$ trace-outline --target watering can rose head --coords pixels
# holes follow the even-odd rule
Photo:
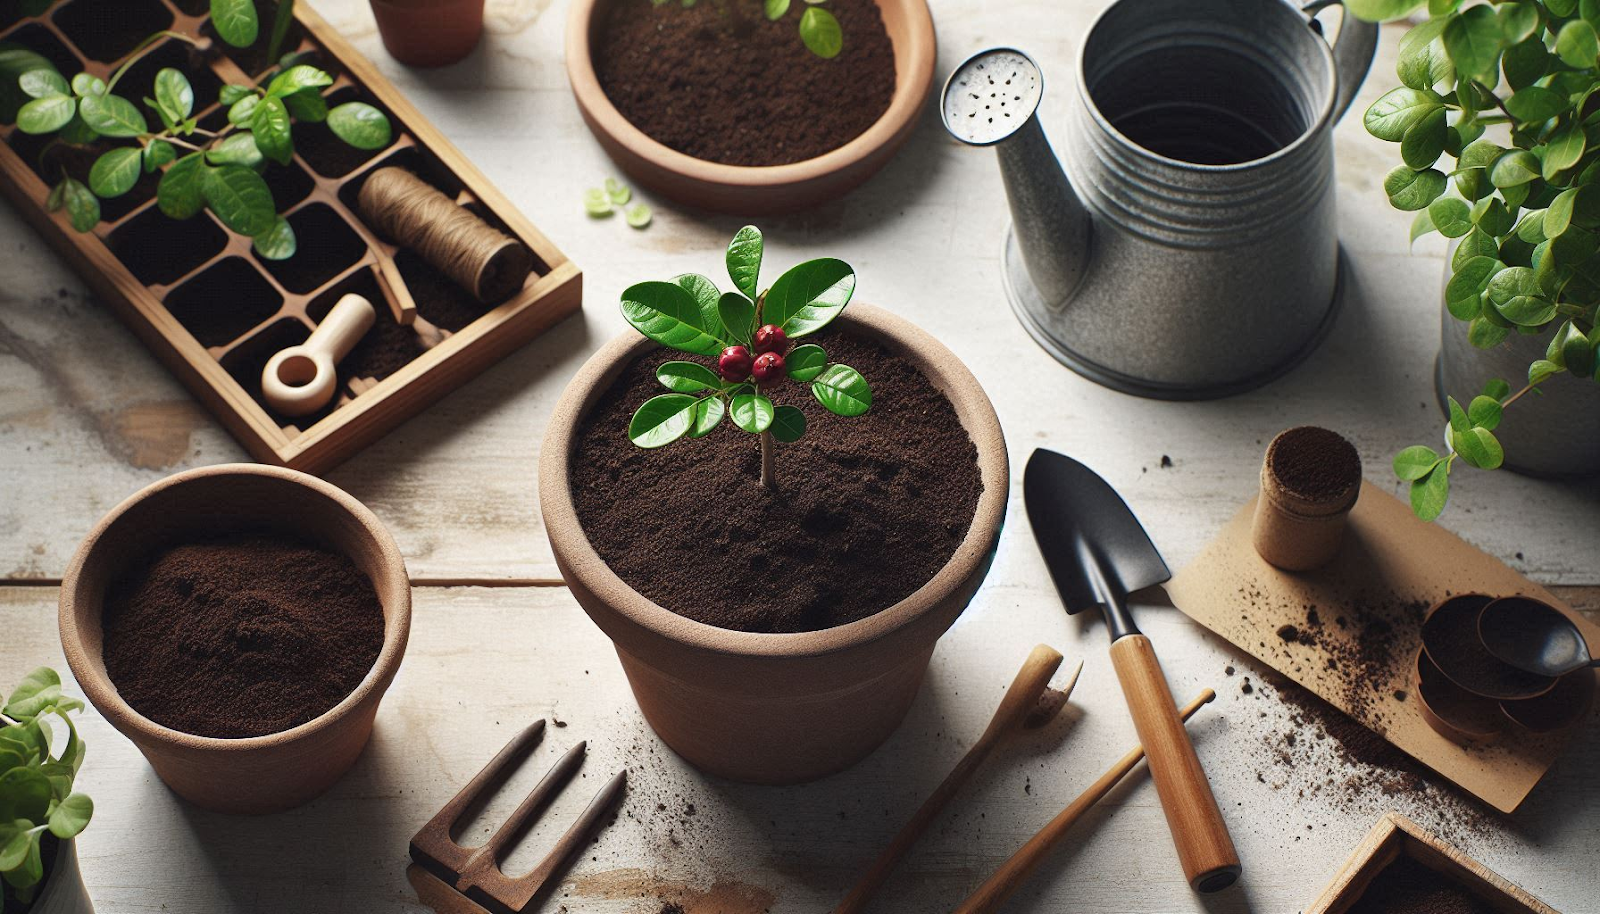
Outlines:
[[[1393,460],[1396,475],[1410,483],[1412,507],[1418,516],[1431,521],[1445,507],[1451,470],[1458,462],[1486,470],[1500,467],[1505,454],[1494,434],[1504,408],[1559,373],[1595,381],[1600,333],[1595,321],[1600,299],[1600,4],[1593,0],[1522,0],[1494,5],[1448,0],[1427,0],[1430,17],[1402,37],[1397,72],[1401,85],[1382,95],[1365,113],[1364,124],[1373,136],[1398,144],[1402,163],[1384,178],[1384,189],[1395,208],[1416,212],[1411,240],[1435,231],[1456,241],[1444,296],[1450,315],[1463,322],[1470,342],[1480,348],[1495,348],[1514,333],[1549,337],[1544,357],[1531,362],[1525,381],[1493,380],[1464,406],[1451,397],[1443,455],[1424,445],[1404,449]],[[1375,21],[1399,18],[1422,6],[1424,0],[1345,0],[1352,14]]]
[[[34,897],[44,876],[41,843],[46,832],[61,840],[72,839],[86,827],[94,811],[90,797],[71,789],[86,752],[69,713],[83,710],[84,703],[63,693],[59,675],[52,669],[41,667],[28,674],[0,706],[0,812],[0,875],[18,900],[27,905]],[[56,727],[65,726],[65,740],[55,738]],[[61,747],[58,754],[52,750],[57,742]]]
[[[829,411],[848,418],[866,413],[872,404],[872,390],[859,372],[849,366],[830,362],[823,348],[810,342],[791,347],[792,342],[821,330],[843,311],[855,291],[855,274],[849,265],[832,257],[808,261],[791,268],[764,291],[759,284],[764,238],[755,226],[740,228],[727,248],[726,265],[735,290],[723,293],[711,279],[698,274],[684,274],[671,281],[644,281],[625,290],[620,301],[625,319],[642,334],[666,347],[716,360],[714,368],[696,361],[669,361],[657,368],[656,377],[670,392],[648,399],[631,418],[628,432],[634,445],[654,449],[686,437],[705,437],[727,417],[740,429],[761,436],[763,455],[762,483],[771,489],[772,442],[796,442],[806,432],[806,416],[796,405],[774,405],[773,398],[802,385]]]

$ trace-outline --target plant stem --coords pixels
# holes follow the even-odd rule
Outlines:
[[[774,440],[770,430],[762,432],[760,436],[761,448],[761,485],[770,491],[776,491],[775,470]]]
[[[1533,389],[1535,385],[1529,384],[1511,396],[1502,403],[1502,409],[1510,405]]]

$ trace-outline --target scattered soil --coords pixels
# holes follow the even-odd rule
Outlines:
[[[1269,446],[1266,461],[1274,477],[1291,494],[1315,503],[1334,502],[1344,497],[1361,481],[1361,465],[1359,455],[1350,443],[1337,433],[1316,426],[1302,426],[1287,430],[1275,438]]]
[[[167,549],[109,590],[104,613],[104,657],[110,678],[130,706],[155,722],[192,735],[226,738],[261,736],[289,729],[330,710],[354,690],[378,658],[385,634],[382,609],[371,581],[345,556],[278,535],[242,535],[196,542]]]
[[[663,904],[658,914],[686,914],[685,909],[680,905],[674,902],[669,902]]]
[[[1450,877],[1428,867],[1411,857],[1402,855],[1379,872],[1362,895],[1349,910],[1350,914],[1494,914],[1496,909]]]
[[[1419,601],[1374,600],[1369,602],[1353,601],[1354,609],[1325,621],[1316,605],[1304,606],[1304,622],[1282,624],[1275,632],[1282,647],[1267,648],[1300,663],[1317,663],[1338,677],[1343,700],[1361,718],[1380,728],[1385,724],[1388,700],[1404,701],[1404,692],[1394,687],[1397,680],[1404,681],[1405,662],[1409,659],[1402,647],[1400,633],[1417,630],[1428,605]]]
[[[715,3],[650,5],[636,0],[612,5],[594,50],[595,69],[604,92],[624,117],[649,136],[695,158],[732,165],[769,166],[810,159],[837,148],[863,133],[887,111],[897,82],[893,50],[876,3],[871,0],[833,0],[826,7],[840,20],[845,49],[831,61],[816,56],[801,43],[797,24],[806,4],[794,3],[786,16],[775,22],[765,19],[759,3],[743,0]]]
[[[374,325],[338,366],[342,384],[350,378],[370,378],[381,381],[399,370],[426,351],[416,331],[395,321],[387,304],[380,300],[373,300],[377,316]]]
[[[599,555],[624,580],[646,597],[681,615],[724,628],[762,632],[814,631],[865,618],[903,599],[930,579],[948,560],[970,527],[982,485],[973,445],[947,399],[909,362],[876,343],[830,331],[816,338],[834,360],[859,368],[873,386],[874,406],[862,417],[842,418],[829,413],[790,381],[775,396],[805,411],[809,430],[800,442],[777,445],[778,492],[759,485],[759,442],[727,420],[705,439],[679,442],[658,450],[638,450],[625,435],[632,412],[661,389],[652,372],[665,356],[653,351],[628,366],[594,406],[577,433],[571,483],[577,514]]]

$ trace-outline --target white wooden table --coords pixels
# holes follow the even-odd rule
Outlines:
[[[614,172],[580,120],[566,88],[561,49],[565,5],[544,0],[490,0],[487,44],[460,66],[434,73],[408,71],[386,58],[362,0],[316,0],[319,10],[377,62],[586,272],[586,310],[329,475],[379,513],[400,541],[417,585],[413,641],[368,753],[326,797],[288,815],[240,820],[196,811],[166,792],[131,745],[90,712],[83,726],[91,749],[82,779],[98,810],[80,845],[84,872],[101,912],[416,911],[403,877],[407,837],[519,727],[540,715],[563,720],[517,783],[525,786],[568,743],[590,740],[589,780],[625,764],[634,784],[625,813],[542,910],[654,914],[670,898],[694,914],[825,911],[980,730],[1026,649],[1042,640],[1087,663],[1071,712],[1058,726],[1003,752],[908,859],[877,910],[907,912],[947,910],[1134,740],[1098,629],[1062,614],[1019,508],[1015,506],[988,583],[937,652],[928,682],[906,725],[873,758],[826,782],[790,789],[752,789],[700,777],[657,741],[640,718],[609,648],[560,584],[534,503],[540,430],[568,378],[599,342],[625,329],[614,302],[626,284],[683,271],[715,272],[737,219],[683,213],[655,199],[656,223],[644,233],[584,216],[579,194]],[[1349,118],[1336,132],[1342,236],[1352,263],[1343,312],[1329,341],[1294,374],[1258,392],[1215,403],[1175,404],[1132,399],[1091,385],[1049,360],[1013,319],[1001,296],[997,257],[1006,212],[993,155],[948,140],[931,105],[907,150],[863,190],[814,212],[765,222],[772,263],[825,255],[849,258],[861,277],[860,298],[897,310],[942,338],[973,368],[997,405],[1017,468],[1036,444],[1064,449],[1103,471],[1135,507],[1174,566],[1186,563],[1253,488],[1261,446],[1282,427],[1311,421],[1347,432],[1379,482],[1396,447],[1437,437],[1430,372],[1438,334],[1439,249],[1404,250],[1408,217],[1389,210],[1378,185],[1396,155]],[[1279,705],[1243,696],[1222,669],[1255,664],[1170,609],[1140,610],[1180,698],[1210,684],[1224,696],[1192,726],[1246,865],[1242,887],[1202,901],[1184,887],[1153,790],[1145,779],[1114,793],[1009,908],[1017,912],[1301,911],[1381,813],[1392,808],[1422,818],[1467,814],[1480,824],[1457,835],[1464,849],[1565,912],[1600,911],[1595,861],[1600,858],[1600,734],[1583,735],[1513,819],[1492,818],[1461,797],[1387,797],[1375,788],[1344,804],[1260,782],[1264,739],[1285,726]],[[0,688],[39,663],[64,668],[55,630],[56,584],[78,540],[104,511],[140,486],[185,467],[244,459],[241,450],[8,208],[0,212]],[[1554,485],[1498,472],[1460,483],[1444,523],[1585,608],[1600,613],[1600,485]],[[1042,116],[1062,125],[1075,44],[1103,0],[937,1],[941,75],[977,48],[1011,42],[1034,53],[1053,82]],[[1391,81],[1398,28],[1389,27],[1357,114]],[[542,827],[510,862],[533,861],[555,833]],[[557,808],[555,823],[576,812],[577,790]],[[473,830],[492,827],[502,801]]]

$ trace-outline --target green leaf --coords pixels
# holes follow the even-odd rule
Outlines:
[[[742,393],[732,397],[729,407],[729,412],[735,425],[748,432],[758,434],[767,430],[773,422],[775,410],[771,400],[762,394]]]
[[[1449,427],[1451,431],[1463,432],[1472,426],[1465,410],[1454,397],[1447,397],[1449,421]]]
[[[119,147],[106,152],[96,160],[89,173],[89,186],[98,197],[113,198],[123,195],[133,188],[142,174],[142,150],[138,147]]]
[[[1401,156],[1407,166],[1415,170],[1429,169],[1444,151],[1448,133],[1445,108],[1437,108],[1406,131],[1401,142]]]
[[[1368,132],[1379,138],[1393,142],[1400,142],[1408,130],[1434,111],[1443,107],[1443,99],[1432,90],[1398,87],[1387,92],[1373,103],[1364,114],[1363,122]]]
[[[1530,364],[1528,376],[1529,385],[1537,385],[1565,370],[1560,366],[1548,360],[1537,360]]]
[[[210,11],[212,23],[218,34],[224,41],[235,47],[248,47],[254,43],[258,36],[259,25],[254,0],[210,0]]]
[[[800,19],[799,32],[803,43],[813,54],[825,59],[832,59],[840,53],[843,47],[843,37],[842,30],[837,20],[832,14],[818,6],[809,6]]]
[[[70,84],[73,92],[81,98],[105,95],[109,90],[108,85],[104,80],[85,72],[80,72],[73,77]]]
[[[1469,464],[1477,468],[1489,470],[1498,468],[1503,461],[1503,449],[1492,433],[1485,429],[1477,427],[1470,427],[1464,430],[1451,429],[1450,434],[1453,450]]]
[[[1532,36],[1539,27],[1539,11],[1536,5],[1530,2],[1507,2],[1500,5],[1496,10],[1496,18],[1505,44],[1514,45]]]
[[[1533,269],[1516,266],[1506,268],[1495,275],[1488,284],[1487,291],[1490,300],[1503,317],[1515,324],[1536,326],[1548,322],[1555,314],[1556,304],[1543,296]]]
[[[1436,230],[1426,209],[1417,212],[1412,222],[1409,234],[1409,241],[1413,244],[1419,238]]]
[[[389,120],[379,109],[362,102],[347,102],[329,110],[326,124],[334,133],[348,144],[362,150],[374,150],[386,147],[392,139],[392,130]]]
[[[1548,72],[1552,58],[1540,38],[1534,37],[1505,49],[1501,64],[1508,85],[1515,91],[1531,85]]]
[[[1510,393],[1510,386],[1504,379],[1493,379],[1486,383],[1484,390],[1484,395],[1502,402]]]
[[[33,822],[45,821],[52,794],[50,783],[44,775],[35,769],[25,767],[12,769],[0,775],[0,821],[8,822],[23,819]]]
[[[1410,487],[1410,501],[1413,512],[1420,519],[1426,522],[1434,521],[1442,512],[1448,499],[1449,489],[1448,475],[1450,464],[1446,461],[1441,463],[1424,477],[1412,483]]]
[[[1470,402],[1467,411],[1468,418],[1472,424],[1492,431],[1500,423],[1502,415],[1502,406],[1497,398],[1486,395],[1479,395]]]
[[[251,120],[250,128],[255,138],[256,145],[262,154],[280,164],[288,164],[293,158],[293,146],[289,114],[281,99],[269,96],[255,107]]]
[[[246,131],[228,136],[205,152],[206,160],[213,165],[233,164],[252,166],[259,164],[263,159],[254,135]]]
[[[1345,0],[1345,5],[1348,12],[1360,19],[1372,22],[1384,22],[1402,18],[1418,7],[1422,6],[1425,0]]]
[[[630,422],[628,434],[632,443],[641,448],[651,449],[667,445],[688,433],[694,423],[698,399],[687,394],[671,393],[656,396],[645,402],[636,412]]]
[[[1473,168],[1455,174],[1454,178],[1457,191],[1467,201],[1475,201],[1494,191],[1487,179],[1487,170],[1482,168]]]
[[[1499,345],[1509,336],[1509,329],[1496,324],[1484,317],[1478,317],[1471,320],[1468,330],[1468,342],[1477,349],[1489,349]]]
[[[79,103],[79,114],[90,128],[107,137],[139,137],[148,131],[148,124],[144,117],[132,103],[116,95],[99,95],[82,98]]]
[[[282,98],[299,92],[306,89],[315,89],[328,86],[334,82],[332,76],[317,67],[302,64],[293,66],[275,76],[267,87],[267,95]]]
[[[1401,451],[1394,457],[1393,464],[1395,475],[1404,481],[1414,481],[1424,478],[1442,459],[1433,449],[1423,446],[1412,446]]]
[[[791,340],[800,338],[823,328],[842,312],[852,296],[855,288],[856,278],[852,268],[845,262],[831,258],[822,258],[797,265],[778,278],[766,295],[761,316],[762,322],[779,325]]]
[[[739,292],[728,292],[719,297],[718,310],[719,317],[730,341],[747,347],[752,345],[755,326],[755,304]]]
[[[228,84],[221,87],[218,96],[219,103],[224,106],[231,106],[248,96],[254,94],[254,90],[250,87],[241,85]]]
[[[609,201],[615,205],[620,206],[628,203],[632,196],[632,191],[628,186],[611,177],[607,177],[604,182],[604,191]]]
[[[1557,54],[1567,65],[1584,70],[1594,69],[1600,54],[1600,39],[1593,25],[1586,21],[1580,19],[1567,22],[1561,28],[1557,36],[1555,48]]]
[[[159,70],[156,76],[154,85],[155,97],[159,110],[165,113],[170,121],[180,122],[193,114],[194,102],[194,94],[192,86],[186,76],[178,70],[170,67]]]
[[[176,148],[166,140],[151,140],[141,153],[142,167],[146,173],[153,173],[176,159]]]
[[[825,368],[812,382],[812,394],[829,411],[842,416],[858,416],[868,411],[872,402],[871,390],[866,381],[856,370],[846,365],[836,363]]]
[[[625,320],[645,336],[673,349],[699,355],[716,356],[728,345],[708,323],[697,301],[683,286],[672,282],[648,281],[632,286],[623,292],[621,304]]]
[[[82,832],[89,822],[93,813],[93,803],[89,797],[81,793],[73,793],[61,801],[48,816],[49,831],[58,838],[65,840],[73,837]]]
[[[30,832],[31,822],[25,819],[17,819],[0,823],[0,872],[10,872],[19,870],[27,858],[35,840],[35,835]]]
[[[1424,209],[1447,189],[1445,175],[1435,169],[1416,171],[1404,166],[1398,166],[1384,178],[1384,189],[1392,205],[1403,211],[1412,211]]]
[[[38,667],[29,672],[20,682],[6,701],[0,713],[17,720],[31,719],[45,713],[62,700],[63,696],[59,674],[49,667]],[[15,817],[3,815],[4,809],[0,807],[0,822]]]
[[[791,443],[800,439],[804,435],[806,428],[806,419],[804,413],[799,409],[793,406],[784,405],[776,407],[771,427],[772,434],[776,440],[785,443]]]
[[[794,348],[785,359],[786,373],[793,380],[804,383],[815,380],[827,366],[827,356],[822,347],[814,344],[806,344]]]
[[[257,254],[265,260],[280,261],[293,257],[297,250],[297,238],[291,225],[283,216],[276,216],[272,226],[266,232],[253,236],[253,246]]]
[[[1442,197],[1433,201],[1427,208],[1428,215],[1439,232],[1449,238],[1463,237],[1474,227],[1471,217],[1471,209],[1464,201],[1450,197]]]
[[[759,296],[759,273],[764,251],[764,239],[759,229],[751,224],[738,229],[728,247],[725,258],[729,276],[737,289],[753,302]]]
[[[598,188],[589,188],[584,191],[583,198],[585,211],[592,218],[600,218],[607,217],[613,214],[615,208],[603,190]]]
[[[1458,72],[1492,81],[1496,75],[1502,35],[1492,7],[1477,4],[1464,10],[1447,24],[1442,37],[1446,49]]]
[[[1470,219],[1473,224],[1490,235],[1498,237],[1510,233],[1514,226],[1514,220],[1503,202],[1499,198],[1491,197],[1479,201],[1471,208]]]
[[[1578,8],[1579,4],[1579,0],[1543,0],[1544,5],[1548,11],[1559,17],[1567,17],[1572,15]]]
[[[1490,171],[1490,182],[1497,188],[1506,188],[1525,184],[1540,177],[1542,165],[1530,151],[1518,149],[1510,151],[1500,157]]]
[[[689,434],[692,438],[701,438],[707,435],[719,425],[725,414],[725,402],[718,397],[705,397],[700,400],[696,407],[693,424]]]
[[[1498,255],[1498,245],[1490,235],[1476,228],[1461,239],[1452,258],[1451,266],[1453,270],[1459,270],[1468,261],[1477,256],[1486,256],[1494,260]]]
[[[1549,210],[1531,210],[1525,212],[1512,230],[1520,240],[1536,245],[1548,239],[1545,233],[1544,220]]]
[[[1454,80],[1454,68],[1440,40],[1434,39],[1425,43],[1415,44],[1401,52],[1397,65],[1397,74],[1404,85],[1419,90],[1431,90],[1441,82]]]
[[[1463,150],[1458,162],[1458,168],[1462,169],[1473,168],[1488,168],[1507,150],[1487,140],[1479,140],[1470,144]]]
[[[243,127],[249,125],[253,118],[256,107],[261,103],[261,97],[253,94],[242,97],[230,106],[227,116],[229,123],[238,127]]]
[[[201,153],[191,153],[180,158],[165,171],[157,189],[157,204],[163,213],[174,219],[188,219],[199,213],[206,203],[201,184],[208,170]]]
[[[656,374],[657,379],[670,390],[681,393],[694,393],[705,389],[718,390],[722,385],[722,379],[711,369],[699,363],[687,361],[669,361],[658,367]]]
[[[76,179],[64,178],[60,185],[62,189],[62,203],[68,213],[69,221],[73,228],[80,233],[87,233],[97,225],[101,217],[101,210],[99,202],[89,188]]]
[[[38,99],[71,94],[71,90],[67,80],[51,66],[40,66],[36,68],[24,71],[17,78],[18,87],[30,98]]]
[[[1445,293],[1447,307],[1451,314],[1461,320],[1470,320],[1479,315],[1481,308],[1481,295],[1487,287],[1492,277],[1504,269],[1503,264],[1491,257],[1479,256],[1473,258],[1454,272],[1446,286]]]
[[[327,101],[316,89],[306,89],[283,97],[282,101],[293,118],[303,123],[318,123],[325,122],[329,113]]]
[[[14,42],[0,41],[0,124],[14,123],[19,108],[32,97],[20,86],[21,79],[29,73],[38,70],[56,73],[54,65],[45,57],[32,50]],[[69,87],[48,94],[64,94],[70,91]]]
[[[653,212],[648,205],[640,203],[628,208],[624,212],[624,220],[626,224],[635,229],[645,229],[653,219]]]
[[[36,135],[56,132],[72,120],[77,110],[78,102],[69,96],[57,95],[34,99],[21,106],[17,114],[17,126],[24,133]]]
[[[727,339],[727,332],[721,320],[719,307],[721,294],[714,281],[701,274],[686,273],[676,276],[673,281],[690,293],[702,315],[702,325],[707,332],[721,340]]]
[[[766,17],[771,21],[775,21],[782,18],[786,13],[790,7],[790,0],[764,0],[763,4]]]
[[[1567,107],[1566,98],[1551,89],[1538,86],[1531,86],[1514,92],[1504,103],[1508,111],[1521,122],[1540,123],[1562,113]]]
[[[252,237],[262,234],[271,229],[277,216],[270,190],[261,176],[251,169],[240,165],[225,165],[207,170],[200,181],[200,188],[207,205],[228,228],[241,235]]]

